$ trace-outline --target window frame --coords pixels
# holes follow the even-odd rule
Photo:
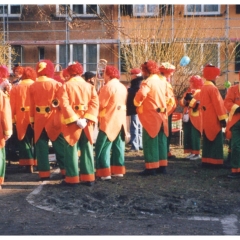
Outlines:
[[[57,4],[56,7],[56,16],[59,17],[65,17],[66,15],[66,13],[60,13],[60,5],[69,5],[70,7],[71,12],[72,12],[71,16],[74,17],[87,17],[92,18],[90,17],[95,17],[98,15],[94,14],[90,14],[86,13],[87,9],[87,5],[96,5],[97,7],[97,14],[101,13],[100,12],[100,9],[98,4]],[[73,12],[73,5],[83,5],[83,14],[78,14]]]
[[[159,14],[159,5],[157,4],[135,4],[133,5],[132,6],[132,13],[134,17],[147,17],[158,16]],[[146,9],[147,11],[147,6],[150,5],[154,5],[157,9],[156,11],[152,12],[147,12]],[[144,5],[144,11],[145,12],[141,13],[136,12],[136,7],[140,5]]]
[[[236,46],[237,44],[235,51],[235,65],[234,72],[237,73],[240,71],[240,42],[236,42]]]
[[[19,4],[4,4],[0,5],[0,7],[1,7],[5,8],[3,7],[7,6],[7,13],[0,13],[0,17],[8,16],[9,17],[20,17],[21,15],[21,5]],[[11,6],[19,6],[20,8],[20,13],[16,14],[12,14],[11,11]]]
[[[38,57],[39,61],[45,59],[45,48],[43,47],[38,47]],[[41,57],[42,56],[44,57]]]
[[[211,15],[219,15],[221,14],[220,9],[221,5],[219,4],[186,4],[188,5],[184,5],[184,15],[189,16],[194,16],[192,15],[196,16]],[[201,11],[199,12],[189,12],[187,9],[187,7],[190,5],[201,5]],[[206,12],[204,12],[204,6],[207,5],[217,5],[218,7],[218,11]]]
[[[87,58],[87,45],[95,45],[97,46],[97,50],[96,59],[97,59],[96,64],[96,66],[99,61],[100,57],[100,44],[93,44],[89,43],[89,44],[78,43],[76,44],[69,44],[69,58],[70,62],[76,61],[76,59],[73,59],[73,45],[83,45],[83,62],[81,62],[82,66],[83,66],[84,72],[87,71],[89,71],[87,67],[89,64],[86,62]],[[60,62],[60,45],[56,45],[56,63],[62,64]],[[91,70],[91,72],[96,73],[96,69],[95,71]],[[62,66],[63,68],[65,67],[63,66]],[[67,64],[68,66],[68,63]]]
[[[216,45],[217,47],[217,65],[216,67],[220,68],[220,43],[196,43],[194,44],[200,45],[201,49],[201,59],[202,61],[202,57],[204,53],[203,54],[204,49],[204,45]],[[189,45],[192,43],[184,43],[184,51],[187,55],[187,45]],[[191,64],[191,60],[190,62],[190,64],[186,67],[192,68]],[[191,56],[189,56],[190,58],[191,59]],[[202,67],[204,67],[203,65]]]
[[[20,63],[21,66],[23,62],[23,46],[21,45],[12,45],[9,47],[10,59],[9,57],[11,64],[15,65],[13,64],[16,64]],[[19,52],[19,56],[16,57],[15,61],[12,61],[12,53],[11,55],[12,50],[13,48],[15,52],[17,52],[17,55]],[[15,50],[17,47],[18,49],[18,51]]]

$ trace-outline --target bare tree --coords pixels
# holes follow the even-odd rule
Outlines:
[[[4,35],[2,31],[0,34],[0,63],[1,65],[5,65],[7,66],[12,59],[13,62],[16,56],[16,54],[14,50],[15,49],[11,49],[9,44],[7,44],[4,40]]]

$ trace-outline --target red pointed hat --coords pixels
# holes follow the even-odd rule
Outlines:
[[[206,80],[215,81],[216,79],[220,74],[220,69],[216,67],[211,64],[208,64],[204,67],[203,72],[203,76]]]
[[[8,68],[4,65],[0,65],[0,80],[3,78],[8,78],[9,77],[9,73]]]
[[[198,75],[194,75],[190,77],[189,82],[192,83],[193,87],[196,89],[200,89],[203,85],[204,83],[202,78]]]
[[[81,76],[83,72],[83,68],[81,64],[80,63],[76,61],[76,62],[69,63],[69,66],[68,64],[67,70],[71,76],[81,75],[79,76]]]
[[[37,77],[37,73],[36,73],[35,69],[34,69],[31,67],[25,67],[23,71],[22,78],[23,79],[31,79],[35,81]]]
[[[13,69],[14,74],[17,69],[19,73],[22,74],[23,74],[24,68],[25,67],[23,67],[18,64],[16,64]]]
[[[131,75],[132,74],[136,74],[136,75],[141,73],[141,69],[137,68],[134,68],[130,70]]]
[[[54,67],[53,63],[49,60],[42,60],[38,62],[36,66],[36,70],[38,78],[40,76],[46,76],[50,78],[53,78],[54,74]]]

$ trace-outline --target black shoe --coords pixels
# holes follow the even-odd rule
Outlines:
[[[146,169],[138,174],[141,176],[152,176],[150,175],[155,176],[156,174],[156,173],[155,169]]]
[[[240,173],[232,173],[227,176],[228,178],[237,179],[235,178],[240,178]]]
[[[156,173],[159,174],[167,174],[166,167],[167,166],[163,166],[159,167],[157,170],[156,168]]]
[[[50,177],[44,177],[40,178],[40,181],[45,181],[50,180]]]
[[[33,173],[34,171],[34,169],[33,165],[30,165],[26,166],[26,172],[29,173]]]
[[[90,186],[90,187],[94,185],[95,183],[95,181],[89,181],[85,182],[81,182],[82,185]]]
[[[137,154],[138,150],[132,149],[128,149],[126,150],[125,151],[125,152],[132,153],[136,152]]]
[[[75,187],[79,184],[77,183],[67,183],[67,182],[63,180],[60,184],[62,186]]]
[[[177,157],[174,155],[170,155],[166,158],[171,159],[175,159]]]
[[[213,168],[213,165],[209,163],[202,162],[201,165],[201,167],[210,169]]]
[[[227,169],[231,169],[232,168],[230,163],[226,163],[228,162],[224,163],[226,162],[223,163],[223,168]]]
[[[222,164],[214,164],[206,163],[202,163],[202,165],[200,165],[204,168],[213,169],[219,169],[224,168],[224,165]]]

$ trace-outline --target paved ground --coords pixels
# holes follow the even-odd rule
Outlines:
[[[136,214],[129,213],[124,215],[120,212],[102,211],[93,211],[90,209],[86,210],[86,207],[89,202],[100,201],[103,207],[112,209],[111,203],[107,201],[107,197],[102,196],[102,199],[95,199],[94,193],[99,188],[110,183],[99,182],[92,188],[85,186],[78,186],[78,197],[74,188],[58,188],[60,181],[59,172],[59,168],[53,168],[51,181],[39,182],[37,171],[32,174],[25,173],[23,169],[14,165],[7,168],[6,182],[0,193],[0,206],[1,210],[0,221],[0,234],[5,235],[103,235],[163,235],[167,236],[172,235],[240,235],[240,209],[235,208],[235,212],[228,214],[208,214],[201,215],[197,214],[185,215],[164,214],[148,211],[147,207],[143,208]],[[60,208],[56,208],[57,200],[65,204]],[[114,186],[121,186],[121,183],[116,180],[111,183]]]

